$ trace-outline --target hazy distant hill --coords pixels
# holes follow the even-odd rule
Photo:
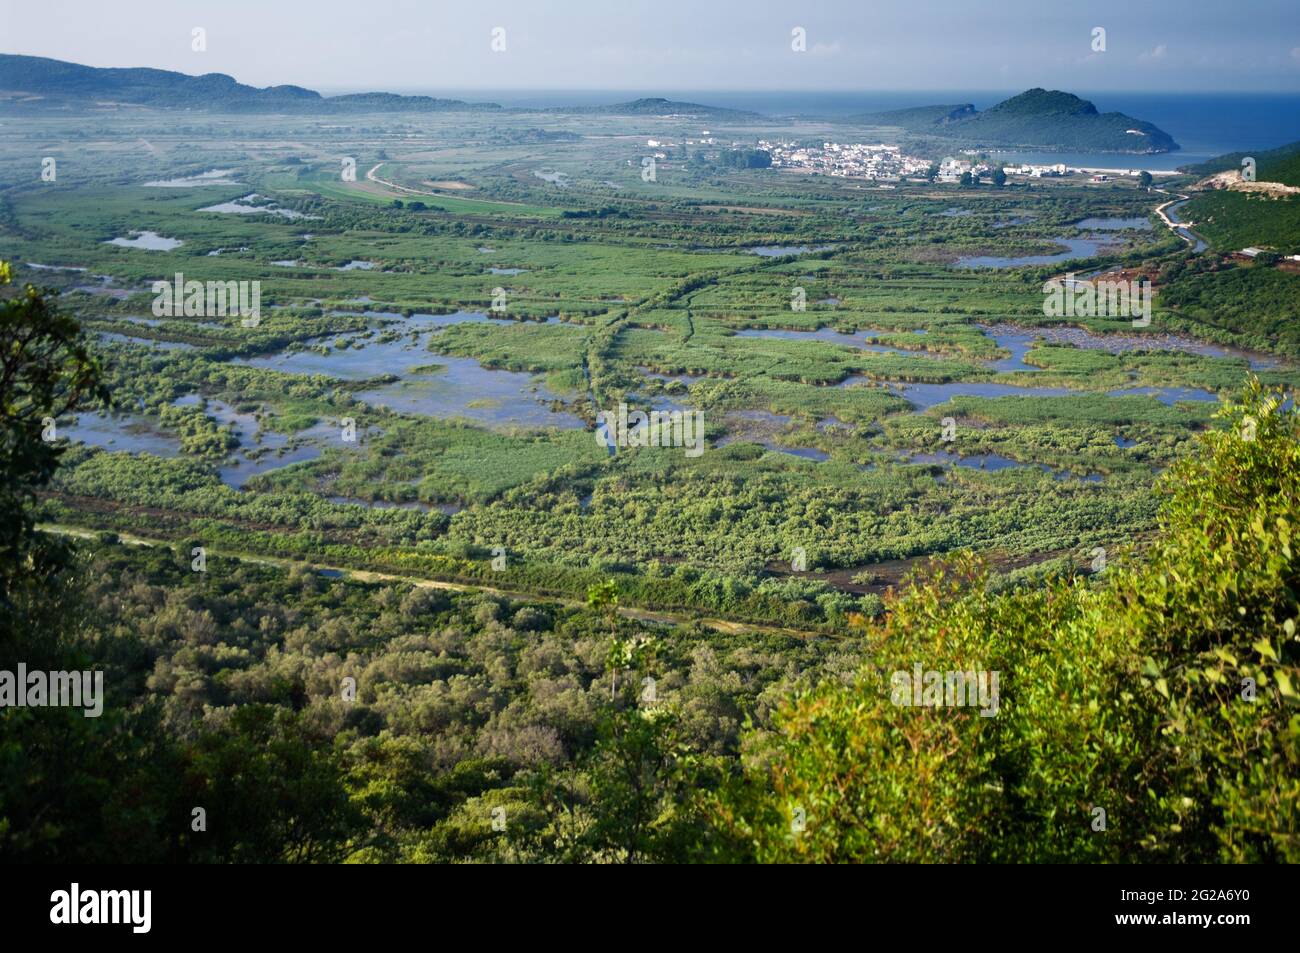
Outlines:
[[[194,76],[172,71],[147,68],[97,68],[40,57],[0,54],[0,93],[18,93],[41,97],[39,104],[53,105],[119,103],[159,107],[179,107],[225,111],[363,111],[501,109],[500,105],[378,93],[355,94],[325,98],[315,91],[292,85],[258,88],[242,84],[226,74],[215,73]]]
[[[663,98],[642,98],[628,102],[609,105],[577,107],[556,107],[547,111],[568,114],[683,116],[711,119],[749,120],[762,118],[758,113],[685,102],[673,101]]]
[[[924,129],[928,131],[933,127],[951,124],[975,115],[976,111],[972,103],[959,105],[941,105],[914,107],[884,112],[856,118],[870,120],[877,120],[909,129]]]
[[[241,112],[249,111],[358,112],[501,110],[500,104],[374,92],[324,97],[318,92],[297,86],[251,87],[221,73],[193,76],[178,72],[147,68],[98,68],[40,57],[0,54],[0,96],[19,93],[25,106],[32,108],[123,104],[167,108],[183,108]],[[518,111],[612,115],[675,115],[706,119],[759,119],[754,113],[657,98],[645,98],[621,104]]]
[[[1180,148],[1171,136],[1152,124],[1117,112],[1100,114],[1092,103],[1068,93],[1034,88],[980,112],[970,104],[925,106],[854,117],[854,120],[899,126],[911,133],[933,139],[950,140],[965,146],[1141,153],[1167,152]]]

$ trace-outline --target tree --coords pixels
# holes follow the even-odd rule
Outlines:
[[[238,708],[221,730],[205,733],[189,751],[183,784],[194,804],[205,807],[208,829],[191,837],[194,859],[206,862],[336,862],[344,857],[350,839],[364,832],[361,807],[350,799],[344,783],[345,772],[330,740],[313,735],[297,713],[264,705],[249,705]]]
[[[59,311],[47,296],[28,284],[21,292],[0,299],[0,649],[15,632],[18,591],[38,579],[48,580],[67,564],[65,547],[35,531],[34,505],[36,491],[49,482],[64,448],[57,441],[57,418],[75,411],[90,399],[108,400],[98,364],[89,354],[77,321]],[[9,263],[0,260],[0,289],[11,284],[12,274]]]
[[[632,863],[642,862],[661,863],[680,862],[712,852],[720,853],[721,840],[709,827],[700,794],[718,787],[723,775],[719,760],[695,754],[682,738],[677,714],[669,708],[631,709],[609,712],[600,725],[597,744],[584,766],[589,808],[595,818],[581,839],[590,859]]]
[[[1148,189],[1151,187],[1153,179],[1150,172],[1144,170],[1140,172],[1137,181],[1138,187],[1142,189]]]
[[[1003,168],[999,167],[993,171],[992,180],[993,184],[998,187],[1002,187],[1006,184],[1007,178],[1006,174]]]
[[[75,706],[0,709],[0,857],[31,862],[173,862],[183,823],[176,797],[177,753],[147,705],[127,712],[116,701],[116,681],[106,678],[101,716],[88,718]],[[84,639],[84,605],[73,551],[55,537],[35,531],[35,491],[49,482],[62,452],[53,422],[90,398],[107,399],[96,363],[88,356],[77,322],[59,311],[43,293],[29,286],[0,300],[0,660],[24,662],[30,670],[84,671],[95,666]],[[115,639],[112,652],[131,654],[130,636]],[[0,261],[0,287],[12,284],[10,264]]]
[[[587,603],[589,608],[604,614],[610,626],[611,644],[607,657],[607,664],[611,671],[611,698],[615,695],[617,688],[617,675],[619,668],[628,664],[626,646],[617,636],[617,610],[618,602],[617,585],[612,579],[588,588]]]
[[[971,187],[975,185],[975,180],[971,172],[967,171],[962,173],[960,180],[960,185],[963,187]]]
[[[931,163],[925,173],[925,177],[929,182],[933,183],[939,174],[940,170],[939,164]]]
[[[749,149],[733,149],[723,151],[719,157],[720,164],[726,167],[739,168],[768,168],[771,164],[771,154],[765,150]]]

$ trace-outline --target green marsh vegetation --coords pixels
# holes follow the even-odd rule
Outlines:
[[[1033,344],[1046,277],[1116,265],[1161,273],[1153,338],[1170,329],[1282,353],[1291,276],[1278,273],[1269,308],[1254,315],[1188,299],[1201,267],[1163,227],[1110,230],[1095,257],[1015,269],[962,269],[964,256],[1060,254],[1063,240],[1101,234],[1077,224],[1091,217],[1148,219],[1158,197],[1124,182],[1102,187],[1057,183],[975,188],[900,182],[897,189],[706,162],[659,160],[655,182],[640,179],[644,135],[677,141],[699,133],[673,118],[547,115],[542,136],[535,116],[347,116],[325,129],[305,118],[193,117],[178,131],[159,113],[117,119],[29,119],[0,153],[0,225],[20,278],[53,288],[88,331],[127,336],[95,341],[116,410],[178,443],[176,457],[158,460],[105,447],[72,449],[45,499],[48,519],[95,529],[209,536],[234,549],[581,597],[594,579],[617,577],[626,602],[832,629],[885,588],[845,584],[877,563],[973,548],[1002,565],[1087,565],[1090,548],[1144,539],[1155,526],[1149,486],[1211,421],[1209,395],[1232,392],[1251,370],[1244,356]],[[701,459],[643,447],[608,455],[584,426],[616,404],[703,409],[711,446]],[[201,280],[260,280],[264,313],[255,328],[232,318],[154,318],[150,284],[179,272]],[[412,384],[391,410],[365,395],[390,392],[410,375],[459,381],[463,363],[532,379],[514,398],[469,391],[463,420]],[[763,586],[786,576],[796,548],[809,553],[805,582],[836,596],[809,610],[763,596]],[[173,406],[196,395],[254,414],[271,450],[195,405]],[[262,462],[239,490],[222,482],[221,464],[252,449]],[[163,188],[145,183],[226,168],[236,185]],[[1031,336],[1015,368],[993,366],[1014,356],[986,328],[1022,326]],[[44,185],[25,172],[31,149],[61,157],[59,182]],[[183,241],[167,252],[104,244],[139,230]],[[1011,467],[958,466],[909,458],[943,453],[956,458],[993,454]],[[348,360],[394,344],[412,344],[391,361],[352,372]],[[1081,318],[1094,337],[1138,334],[1123,318]],[[249,216],[200,210],[255,193],[266,212]],[[322,358],[302,374],[266,361],[307,349]],[[1266,385],[1292,386],[1294,373],[1285,365],[1254,368]],[[768,132],[737,117],[720,125],[736,141]],[[526,426],[512,420],[513,399],[542,409]],[[339,179],[341,156],[356,158],[357,182]],[[336,438],[345,417],[362,436],[352,445]],[[494,546],[511,554],[503,571],[490,568]],[[427,315],[472,317],[437,329]],[[956,441],[940,440],[945,418],[956,421]],[[34,270],[28,262],[86,271]]]
[[[1291,548],[1300,490],[1300,413],[1253,381],[1149,494],[1159,506],[1156,532],[1143,551],[1118,551],[1091,577],[1059,563],[1046,574],[1011,573],[992,586],[988,564],[969,553],[929,561],[884,598],[856,604],[804,578],[769,579],[759,589],[771,601],[805,608],[806,620],[844,611],[846,624],[835,634],[655,621],[619,612],[625,591],[611,578],[590,584],[586,601],[522,598],[400,579],[339,579],[302,564],[276,565],[213,554],[197,573],[190,556],[211,537],[148,545],[105,532],[65,548],[50,534],[21,533],[14,544],[45,567],[40,586],[4,575],[6,653],[104,669],[111,692],[102,721],[68,708],[10,709],[0,720],[7,770],[0,778],[0,842],[8,859],[155,862],[1210,861],[1296,860],[1297,568]],[[928,668],[991,671],[1003,677],[991,709],[902,706],[891,684],[923,659]],[[94,395],[96,369],[82,358],[68,370],[68,407]],[[38,487],[50,479],[45,462],[14,456],[7,475]],[[5,328],[46,326],[39,309],[6,304]],[[8,503],[15,526],[32,507],[22,499]],[[207,810],[201,833],[190,824],[196,802]]]
[[[1115,230],[1092,258],[1007,269],[962,269],[964,256],[1058,254],[1087,217],[1148,218],[1158,197],[1133,187],[874,185],[670,160],[642,182],[638,140],[696,135],[672,119],[549,115],[541,137],[534,117],[347,117],[327,128],[305,119],[190,117],[182,129],[148,110],[117,120],[26,119],[0,147],[0,237],[17,279],[50,288],[86,333],[68,356],[79,399],[40,398],[66,437],[89,412],[116,413],[170,448],[168,457],[139,450],[125,425],[107,445],[42,441],[29,420],[5,466],[28,493],[5,501],[15,572],[2,574],[6,653],[56,666],[102,666],[111,690],[103,721],[61,711],[8,711],[0,721],[0,844],[12,858],[158,861],[1295,860],[1297,850],[1295,694],[1297,413],[1274,395],[1296,384],[1286,329],[1295,276],[1188,256],[1185,243],[1158,227]],[[1086,317],[1067,340],[1037,340],[1046,278],[1118,265],[1159,276],[1154,325]],[[892,705],[888,680],[923,659],[929,669],[980,667],[1003,675],[999,713]],[[601,447],[589,428],[616,403],[704,411],[709,449]],[[150,286],[178,272],[197,280],[260,280],[262,316],[155,317]],[[199,211],[254,193],[306,218]],[[229,168],[237,185],[157,189],[144,182]],[[7,290],[5,334],[46,314]],[[183,242],[163,252],[105,244],[141,230]],[[1255,286],[1264,308],[1228,307],[1224,275]],[[32,155],[60,156],[59,182],[40,184]],[[190,832],[195,799],[210,810],[205,837]],[[254,472],[236,486],[224,474],[251,454]],[[340,156],[357,158],[358,182],[338,178]],[[381,402],[414,376],[428,388]],[[728,119],[727,142],[758,132]]]

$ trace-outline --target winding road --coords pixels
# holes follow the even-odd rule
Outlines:
[[[1160,219],[1177,235],[1191,244],[1194,252],[1199,252],[1209,247],[1207,242],[1199,235],[1192,231],[1195,223],[1191,222],[1178,222],[1171,218],[1166,210],[1179,203],[1190,199],[1189,195],[1177,193],[1171,193],[1163,189],[1152,189],[1165,195],[1175,195],[1171,199],[1158,206],[1155,210]]]

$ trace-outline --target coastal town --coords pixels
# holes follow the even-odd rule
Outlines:
[[[756,147],[771,154],[771,167],[841,177],[896,179],[924,176],[931,165],[930,159],[904,154],[897,145],[824,142],[820,148],[814,146],[759,140]]]
[[[1119,176],[1139,176],[1140,169],[1071,167],[1063,163],[1040,164],[1016,162],[1004,162],[974,154],[964,157],[947,156],[937,163],[925,158],[904,153],[899,145],[884,144],[823,142],[820,146],[759,139],[757,148],[770,154],[772,168],[810,174],[891,181],[934,179],[940,182],[958,182],[967,173],[977,178],[991,176],[999,167],[1007,177],[1040,178],[1062,178],[1086,175],[1091,182],[1102,183]],[[1156,176],[1174,174],[1169,172],[1152,172]]]

